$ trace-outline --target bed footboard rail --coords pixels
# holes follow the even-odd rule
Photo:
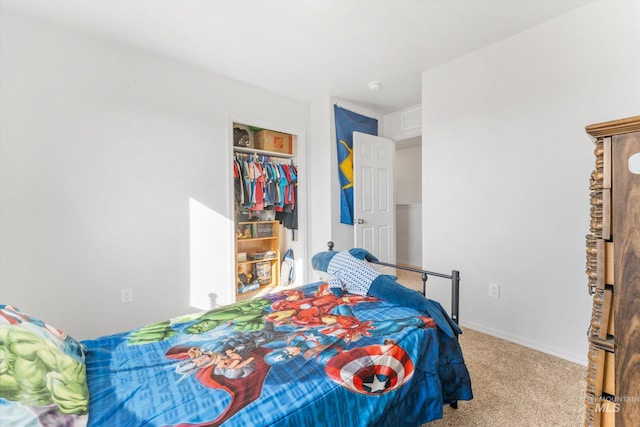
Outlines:
[[[425,297],[427,296],[427,280],[429,276],[438,277],[451,280],[451,318],[459,325],[459,296],[460,274],[458,270],[452,270],[451,274],[439,273],[396,264],[392,264],[378,261],[373,261],[370,263],[412,272],[420,273],[422,282],[422,292]]]
[[[459,302],[460,272],[457,270],[452,270],[450,274],[440,273],[402,265],[394,264],[378,261],[373,261],[370,263],[388,267],[413,272],[421,274],[422,286],[422,292],[425,297],[427,296],[427,281],[429,276],[437,277],[447,279],[451,281],[451,310],[450,314],[452,319],[459,325]],[[333,251],[334,244],[331,240],[328,244],[329,251]]]

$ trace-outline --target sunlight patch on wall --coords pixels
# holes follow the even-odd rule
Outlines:
[[[194,199],[189,198],[190,274],[190,305],[196,308],[204,310],[233,302],[231,292],[234,288],[228,277],[230,258],[229,251],[230,245],[228,233],[232,226],[229,219]]]

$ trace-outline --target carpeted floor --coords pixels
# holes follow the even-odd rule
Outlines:
[[[446,406],[443,419],[426,424],[422,427],[441,427],[445,426],[466,427],[576,427],[584,425],[585,406],[584,401],[586,386],[586,367],[488,335],[464,328],[460,339],[460,344],[471,376],[474,400],[460,402],[457,409]],[[408,287],[419,290],[422,285],[418,275],[398,270],[394,272],[384,271],[398,276],[399,281]]]
[[[584,404],[586,367],[561,359],[506,341],[465,328],[464,333],[459,337],[466,363],[471,375],[474,399],[467,402],[459,402],[458,410],[446,406],[443,419],[427,424],[423,427],[462,426],[493,427],[526,427],[559,426],[576,427],[584,425],[585,408]]]

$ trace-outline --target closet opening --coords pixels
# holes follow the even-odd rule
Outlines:
[[[272,292],[279,288],[287,287],[305,281],[303,258],[306,254],[304,229],[301,225],[304,211],[301,178],[301,170],[299,162],[299,135],[270,125],[258,125],[240,121],[233,121],[233,148],[232,152],[234,244],[234,292],[236,300],[242,300]]]

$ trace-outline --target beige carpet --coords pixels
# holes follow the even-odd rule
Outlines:
[[[509,342],[468,329],[464,329],[464,333],[459,337],[465,359],[471,376],[474,398],[470,401],[461,401],[457,410],[446,406],[443,419],[424,425],[430,427],[452,426],[507,427],[558,427],[563,426],[578,427],[584,424],[585,408],[584,404],[586,367],[561,359]]]
[[[460,342],[471,377],[474,399],[470,401],[461,401],[457,410],[446,406],[443,419],[428,423],[423,427],[441,427],[445,426],[468,427],[577,427],[584,425],[585,406],[584,401],[586,386],[586,367],[500,339],[468,329],[463,328],[463,333],[460,337]],[[399,270],[383,272],[397,275],[399,281],[408,287],[419,290],[423,287],[418,275]]]

